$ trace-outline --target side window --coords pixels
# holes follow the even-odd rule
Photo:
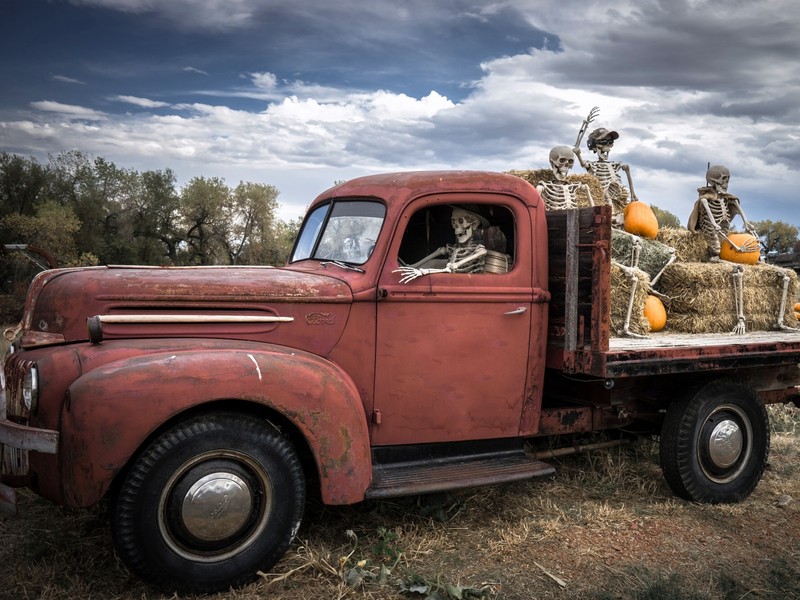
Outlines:
[[[462,273],[483,273],[496,274],[505,273],[513,269],[515,242],[515,224],[512,212],[503,206],[479,204],[459,204],[427,206],[413,214],[410,218],[400,246],[398,259],[406,278],[441,272]]]

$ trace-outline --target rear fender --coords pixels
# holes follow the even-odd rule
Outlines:
[[[361,501],[371,478],[371,458],[368,432],[362,401],[352,380],[338,366],[315,355],[273,347],[269,349],[187,349],[126,358],[104,364],[82,376],[70,386],[64,410],[62,433],[64,500],[67,505],[84,507],[96,503],[108,490],[113,479],[147,439],[163,424],[189,409],[220,400],[244,400],[270,407],[290,420],[306,439],[314,457],[319,476],[323,501],[330,504],[346,504]]]

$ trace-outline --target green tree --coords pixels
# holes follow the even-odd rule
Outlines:
[[[659,227],[678,228],[682,226],[679,218],[668,210],[662,209],[654,205],[650,205],[656,217]]]
[[[278,266],[284,265],[288,259],[302,224],[303,218],[299,217],[290,221],[279,220],[276,224],[275,231],[275,242],[273,252],[268,264],[272,264]]]
[[[217,264],[225,264],[229,262],[228,245],[228,233],[231,229],[229,220],[232,213],[230,189],[221,178],[194,177],[181,191],[181,214],[186,234],[185,235],[188,246],[186,261],[190,264],[210,265]]]
[[[37,206],[46,200],[48,193],[48,174],[46,169],[33,158],[24,158],[18,155],[1,152],[0,157],[0,215],[14,214],[33,216]]]
[[[132,243],[137,262],[143,264],[177,264],[180,245],[186,239],[180,228],[180,197],[176,190],[174,173],[167,169],[163,171],[147,171],[140,174],[139,193],[132,201],[133,236]]]
[[[229,217],[230,228],[227,245],[230,264],[272,264],[275,241],[275,216],[278,206],[277,199],[279,192],[273,185],[240,182],[233,193]]]
[[[791,252],[798,240],[798,235],[799,231],[798,227],[781,221],[762,220],[764,221],[753,221],[752,224],[758,233],[765,252],[776,251],[780,253]]]

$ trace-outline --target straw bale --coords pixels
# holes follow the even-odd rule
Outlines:
[[[611,335],[622,336],[630,298],[631,282],[628,276],[619,265],[612,262],[610,273],[611,282],[610,299],[610,309]],[[635,292],[629,327],[629,331],[643,336],[650,332],[649,322],[644,315],[644,304],[650,289],[649,280],[649,275],[640,269],[634,269],[638,282]]]
[[[639,257],[638,268],[646,272],[652,280],[660,273],[669,262],[674,252],[672,248],[656,240],[651,240],[637,236],[641,247]],[[634,242],[634,236],[612,228],[612,259],[626,266],[632,266],[632,253]]]
[[[794,271],[760,263],[755,265],[735,265],[726,262],[712,263],[695,263],[675,262],[666,269],[659,282],[659,288],[666,297],[667,330],[688,333],[720,333],[732,331],[737,321],[734,288],[732,274],[735,268],[741,267],[743,271],[743,302],[746,327],[748,331],[771,330],[776,328],[782,293],[784,273],[789,277],[789,283],[786,307],[784,313],[784,323],[795,328],[798,324],[790,299],[796,297],[799,288],[797,275]]]
[[[588,186],[595,205],[601,205],[605,204],[603,189],[598,179],[595,176],[588,174],[570,174],[567,178],[567,183],[579,182]],[[545,169],[521,170],[513,170],[507,171],[507,173],[521,178],[536,186],[540,181],[551,182],[556,181],[551,169]],[[580,189],[577,195],[578,206],[582,208],[590,206],[588,196]]]
[[[706,262],[709,260],[708,245],[702,233],[693,232],[683,228],[673,228],[665,227],[659,229],[656,239],[666,245],[675,249],[676,253],[676,260],[684,262]]]

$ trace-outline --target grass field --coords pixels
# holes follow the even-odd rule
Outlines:
[[[557,474],[549,478],[449,494],[331,508],[312,503],[292,549],[274,569],[247,587],[209,597],[221,600],[359,598],[463,599],[467,598],[526,599],[561,598],[663,600],[693,599],[800,598],[800,417],[793,407],[773,407],[772,453],[765,477],[751,497],[739,505],[697,505],[675,499],[660,476],[655,442],[645,440],[626,448],[594,452],[557,462]],[[168,599],[131,577],[113,555],[105,505],[87,512],[62,509],[23,491],[19,518],[0,521],[0,598],[71,599]]]
[[[594,452],[553,462],[558,472],[549,478],[454,493],[361,504],[350,507],[327,507],[311,502],[295,543],[281,562],[251,585],[207,598],[218,600],[378,599],[463,600],[469,598],[513,599],[680,600],[800,599],[800,411],[788,405],[769,407],[773,431],[770,459],[764,478],[751,497],[738,505],[696,505],[675,498],[660,475],[657,442],[645,439],[627,447]],[[18,518],[0,520],[0,599],[75,600],[123,600],[168,598],[131,577],[113,554],[106,504],[87,511],[74,511],[54,505],[22,490]]]

